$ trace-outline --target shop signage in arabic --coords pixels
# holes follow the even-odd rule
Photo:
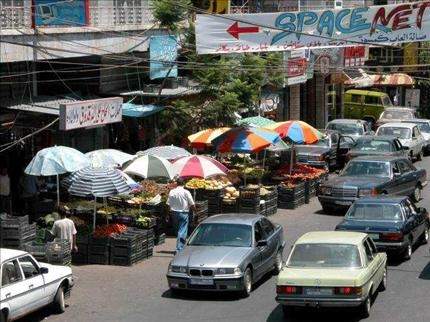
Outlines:
[[[423,41],[430,40],[430,21],[423,18],[428,16],[430,11],[430,1],[422,1],[420,2],[381,6],[329,9],[330,10],[237,15],[233,14],[221,16],[211,15],[197,15],[196,26],[196,39],[197,53],[202,54],[277,51],[283,51],[306,47],[328,47],[351,46],[351,41],[373,44],[386,44]]]
[[[60,105],[60,130],[70,130],[95,126],[98,126],[122,121],[122,107],[123,99],[120,97],[114,97],[110,98],[106,98],[94,100],[80,101],[63,104]]]

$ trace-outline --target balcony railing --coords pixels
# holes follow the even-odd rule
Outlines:
[[[130,27],[134,28],[145,27],[153,24],[153,17],[151,7],[152,0],[89,0],[89,22],[88,26],[93,27],[99,27],[112,30]],[[0,0],[0,30],[15,29],[28,29],[32,28],[31,8],[31,0]],[[52,29],[56,26],[50,26]]]

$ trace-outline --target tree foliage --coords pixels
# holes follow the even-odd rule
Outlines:
[[[178,24],[185,20],[189,17],[189,12],[188,8],[192,5],[190,0],[158,0],[153,2],[153,13],[154,17],[159,23],[161,27],[165,27],[174,32],[178,30]]]

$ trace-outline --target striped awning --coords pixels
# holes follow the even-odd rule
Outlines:
[[[67,187],[70,194],[75,196],[84,197],[109,197],[130,192],[130,188],[125,179],[118,170],[115,169],[87,167],[72,174],[67,180],[63,181],[63,184]]]

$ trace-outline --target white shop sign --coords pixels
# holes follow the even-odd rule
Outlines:
[[[109,98],[105,98],[93,100],[79,101],[60,105],[60,129],[65,131],[83,128],[91,127],[120,122],[122,121],[122,109],[123,99],[120,97],[113,97]]]

